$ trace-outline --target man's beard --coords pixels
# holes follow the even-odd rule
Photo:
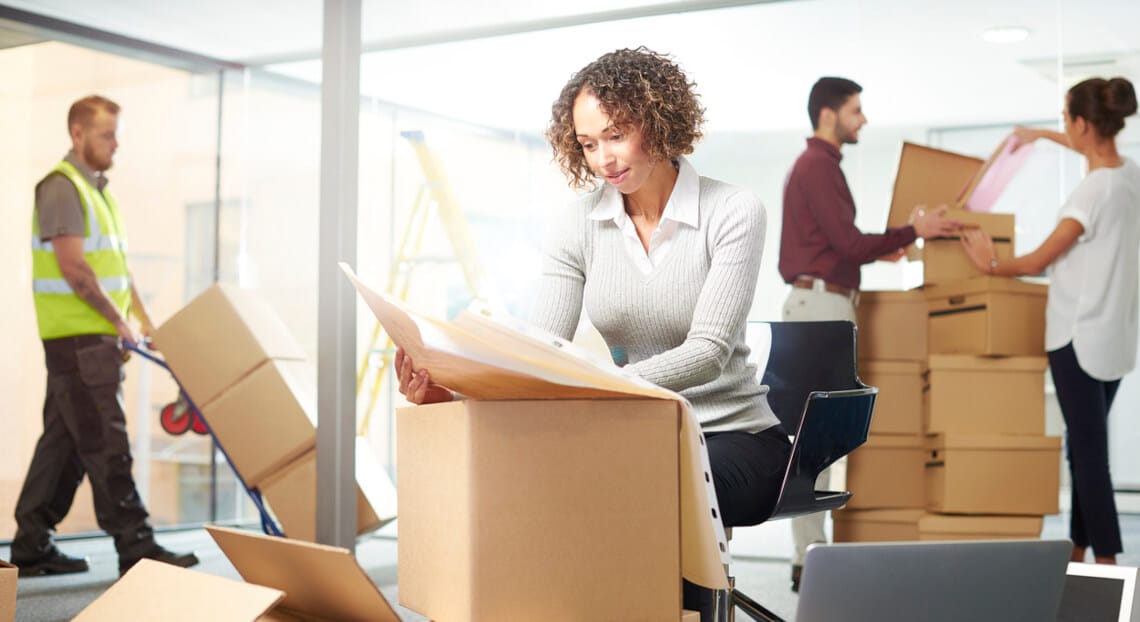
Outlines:
[[[93,168],[97,172],[103,172],[110,169],[113,164],[113,157],[101,158],[90,145],[84,148],[84,158]]]

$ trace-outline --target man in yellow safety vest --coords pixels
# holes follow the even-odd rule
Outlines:
[[[106,189],[105,171],[111,167],[117,146],[118,105],[102,96],[89,96],[74,103],[68,113],[68,129],[72,143],[71,152],[37,185],[32,226],[33,293],[40,338],[43,342],[47,372],[47,389],[43,412],[43,427],[16,508],[17,531],[11,546],[11,558],[23,577],[88,571],[87,559],[65,556],[53,543],[52,532],[69,510],[85,473],[90,480],[98,525],[114,538],[121,574],[145,557],[187,567],[199,562],[194,553],[176,554],[157,544],[132,474],[132,460],[121,396],[124,357],[120,341],[134,345],[139,339],[126,321],[133,313],[145,338],[153,327],[127,269],[125,234],[118,206]]]

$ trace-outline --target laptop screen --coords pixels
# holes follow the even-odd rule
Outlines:
[[[855,543],[811,546],[807,552],[801,583],[796,622],[867,622],[887,620],[922,620],[926,622],[1007,622],[1056,620],[1065,580],[1066,568],[1073,544],[1068,541],[1010,540],[994,541]]]

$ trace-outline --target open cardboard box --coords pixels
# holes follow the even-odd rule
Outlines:
[[[144,559],[77,616],[76,622],[155,622],[269,622],[339,620],[399,622],[398,616],[349,550],[207,525],[207,530],[245,581],[241,582]]]
[[[962,209],[968,205],[973,206],[975,195],[990,168],[998,161],[1005,147],[1004,140],[991,157],[986,160],[907,142],[903,143],[887,224],[888,228],[906,225],[914,206],[924,205],[931,209],[943,205],[955,209],[949,216],[967,225],[984,229],[995,239],[995,248],[1000,258],[1011,257],[1013,253],[1013,215],[992,214]],[[939,283],[978,276],[978,271],[962,250],[956,237],[951,239],[926,241],[922,250],[913,245],[908,251],[909,260],[924,260],[924,283]],[[987,183],[982,189],[991,199],[1001,192],[1002,186]]]
[[[451,622],[497,622],[507,620],[582,621],[676,620],[681,609],[680,408],[675,401],[650,399],[556,400],[498,401],[467,400],[399,409],[397,417],[398,494],[401,512],[398,572],[400,604],[433,619]]]
[[[18,569],[10,563],[0,560],[0,622],[14,622],[15,616],[17,593],[17,589]]]

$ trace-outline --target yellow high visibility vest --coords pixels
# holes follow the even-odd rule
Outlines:
[[[62,174],[75,186],[84,209],[85,224],[84,255],[109,298],[123,317],[127,317],[131,301],[131,291],[126,259],[126,237],[117,205],[109,193],[101,192],[91,184],[77,168],[65,160],[59,163],[52,172]],[[47,339],[87,334],[119,334],[113,324],[74,292],[63,276],[51,241],[41,241],[38,215],[33,213],[32,231],[33,293],[40,338]]]

